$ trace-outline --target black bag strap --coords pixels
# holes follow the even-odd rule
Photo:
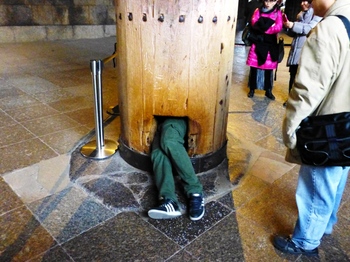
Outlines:
[[[341,15],[336,15],[337,17],[341,19],[343,23],[346,28],[348,34],[349,40],[350,38],[350,23],[349,21],[345,16]]]

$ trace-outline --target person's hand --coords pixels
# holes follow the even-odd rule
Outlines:
[[[294,25],[294,23],[289,21],[282,23],[285,25],[283,26],[289,29],[291,29]]]

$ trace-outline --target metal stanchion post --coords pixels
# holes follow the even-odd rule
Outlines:
[[[94,92],[94,106],[95,124],[96,140],[88,143],[81,148],[81,154],[86,157],[96,159],[98,160],[107,158],[111,156],[116,153],[117,147],[117,143],[111,140],[104,140],[103,118],[102,111],[102,76],[103,62],[100,60],[90,60],[90,67],[92,76],[92,80]]]

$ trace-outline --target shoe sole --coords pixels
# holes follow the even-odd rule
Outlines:
[[[196,221],[201,219],[204,215],[205,213],[205,209],[203,209],[203,211],[201,215],[197,217],[191,217],[190,215],[190,219],[193,221]]]
[[[279,251],[285,254],[300,255],[302,255],[310,257],[318,256],[319,254],[318,249],[315,250],[317,251],[310,251],[312,252],[304,251],[294,251],[286,249],[284,246],[280,246],[279,244],[275,242],[275,239],[273,242],[273,246]]]
[[[170,219],[175,218],[179,216],[181,216],[181,212],[179,211],[168,213],[170,212],[166,212],[155,210],[152,210],[148,211],[148,216],[153,219]]]
[[[303,252],[291,252],[284,250],[281,249],[275,246],[274,246],[277,250],[285,254],[298,255],[302,255],[306,256],[311,257],[319,256],[319,253],[317,252],[313,253]]]

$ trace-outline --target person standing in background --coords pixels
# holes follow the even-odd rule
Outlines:
[[[311,4],[313,0],[302,0],[301,3],[301,10],[298,14],[295,22],[290,22],[286,16],[283,24],[287,31],[288,35],[293,36],[291,47],[288,57],[287,62],[287,67],[289,67],[290,78],[289,81],[289,93],[292,88],[297,71],[300,58],[301,50],[307,37],[309,33],[317,24],[321,19],[321,17],[314,15],[314,11]],[[285,108],[287,101],[283,105]]]
[[[273,81],[273,70],[277,68],[278,64],[279,49],[277,42],[277,36],[282,28],[282,13],[276,4],[277,0],[264,0],[262,6],[254,11],[251,21],[252,27],[256,36],[257,41],[253,42],[249,51],[246,64],[250,67],[249,81],[248,85],[250,89],[248,96],[250,98],[254,96],[255,89],[261,89],[265,90],[265,96],[272,100],[276,99],[272,93]]]
[[[275,236],[273,242],[274,247],[284,253],[318,256],[318,247],[324,234],[331,234],[337,222],[337,214],[346,184],[350,166],[318,166],[302,164],[296,145],[297,141],[296,132],[302,120],[308,116],[323,115],[345,112],[350,112],[350,84],[348,75],[350,71],[350,43],[347,29],[342,20],[336,15],[341,15],[350,20],[350,0],[313,0],[314,14],[323,18],[311,33],[304,43],[294,84],[288,98],[285,117],[282,125],[283,141],[287,148],[286,161],[297,164],[301,164],[296,191],[296,202],[298,210],[298,217],[292,236]]]

